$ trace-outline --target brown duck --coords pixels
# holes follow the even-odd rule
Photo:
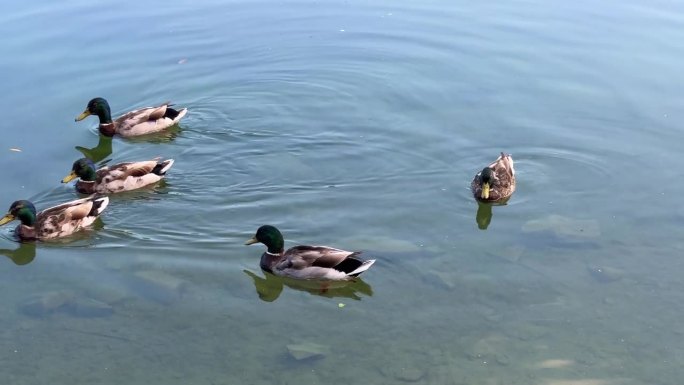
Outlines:
[[[516,186],[514,163],[511,156],[502,152],[500,156],[492,163],[480,171],[474,178],[471,183],[471,190],[474,196],[478,201],[487,202],[498,202],[508,200],[515,190]]]

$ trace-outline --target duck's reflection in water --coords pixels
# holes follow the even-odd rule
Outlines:
[[[35,242],[23,242],[15,249],[0,249],[0,254],[5,256],[10,259],[14,263],[19,266],[24,265],[31,263],[34,259],[36,255],[36,246]]]
[[[508,199],[496,202],[482,202],[478,201],[478,208],[476,214],[476,221],[478,228],[482,230],[486,230],[490,224],[492,219],[493,213],[493,206],[503,206],[507,204]]]
[[[110,137],[100,134],[99,138],[98,145],[92,148],[87,148],[80,146],[74,147],[80,152],[87,158],[94,162],[99,162],[103,160],[108,156],[112,154],[112,137]]]
[[[260,299],[267,302],[273,302],[279,297],[285,286],[295,290],[304,291],[311,294],[331,298],[348,298],[356,300],[361,300],[361,295],[372,296],[373,294],[372,287],[361,279],[357,278],[349,281],[331,281],[299,280],[277,276],[267,272],[263,272],[264,276],[261,277],[248,270],[244,270],[245,274],[252,278],[256,291]]]

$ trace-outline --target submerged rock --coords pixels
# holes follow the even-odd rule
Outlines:
[[[474,361],[480,361],[490,363],[496,363],[499,365],[504,366],[509,365],[510,359],[506,353],[510,346],[509,338],[499,335],[491,335],[477,341],[470,350],[466,352],[467,358]]]
[[[298,361],[310,359],[321,359],[325,357],[328,353],[328,347],[319,344],[308,342],[297,344],[289,344],[286,346],[289,354],[291,357]]]
[[[519,261],[526,251],[526,247],[523,245],[512,245],[514,246],[509,246],[504,249],[500,252],[498,256],[510,262],[514,263]]]
[[[166,304],[171,303],[181,298],[189,286],[187,282],[181,279],[163,272],[162,271],[139,271],[134,274],[136,279],[134,283],[136,291],[146,298]]]
[[[77,317],[102,317],[111,315],[114,310],[109,304],[87,297],[78,295],[70,290],[48,292],[30,297],[20,307],[21,311],[30,316],[37,317],[43,317],[50,314],[59,312],[68,314]]]
[[[73,316],[86,318],[103,317],[110,316],[113,312],[113,308],[109,304],[90,298],[75,298],[64,307],[66,311]]]
[[[601,234],[599,224],[597,220],[589,219],[578,219],[552,214],[545,218],[536,219],[527,221],[522,227],[523,232],[553,231],[557,236],[564,237],[570,236],[573,237],[597,237]]]
[[[425,275],[425,279],[429,282],[441,288],[450,290],[454,290],[459,284],[458,277],[454,274],[441,271],[434,270],[429,272]]]
[[[42,317],[57,311],[68,304],[75,296],[75,292],[64,290],[52,291],[31,296],[20,305],[20,310],[27,315],[35,317]]]

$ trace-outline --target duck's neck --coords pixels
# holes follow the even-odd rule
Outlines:
[[[17,218],[21,221],[22,225],[27,226],[33,226],[36,220],[36,214],[27,208],[25,208],[20,210],[17,214]]]
[[[109,107],[107,106],[99,106],[99,108],[97,108],[96,115],[98,116],[100,123],[100,125],[113,123],[112,122],[111,113]]]
[[[88,167],[83,174],[79,176],[82,181],[90,182],[95,181],[97,176],[95,171],[92,167]]]

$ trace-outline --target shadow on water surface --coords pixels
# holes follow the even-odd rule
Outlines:
[[[356,300],[361,300],[360,293],[369,297],[373,295],[372,287],[368,284],[359,278],[352,281],[328,281],[298,280],[276,276],[270,273],[264,272],[263,278],[248,270],[243,270],[253,281],[257,294],[262,301],[268,302],[272,302],[278,299],[283,290],[284,286],[300,291],[304,291],[314,295],[330,298],[348,298]]]

